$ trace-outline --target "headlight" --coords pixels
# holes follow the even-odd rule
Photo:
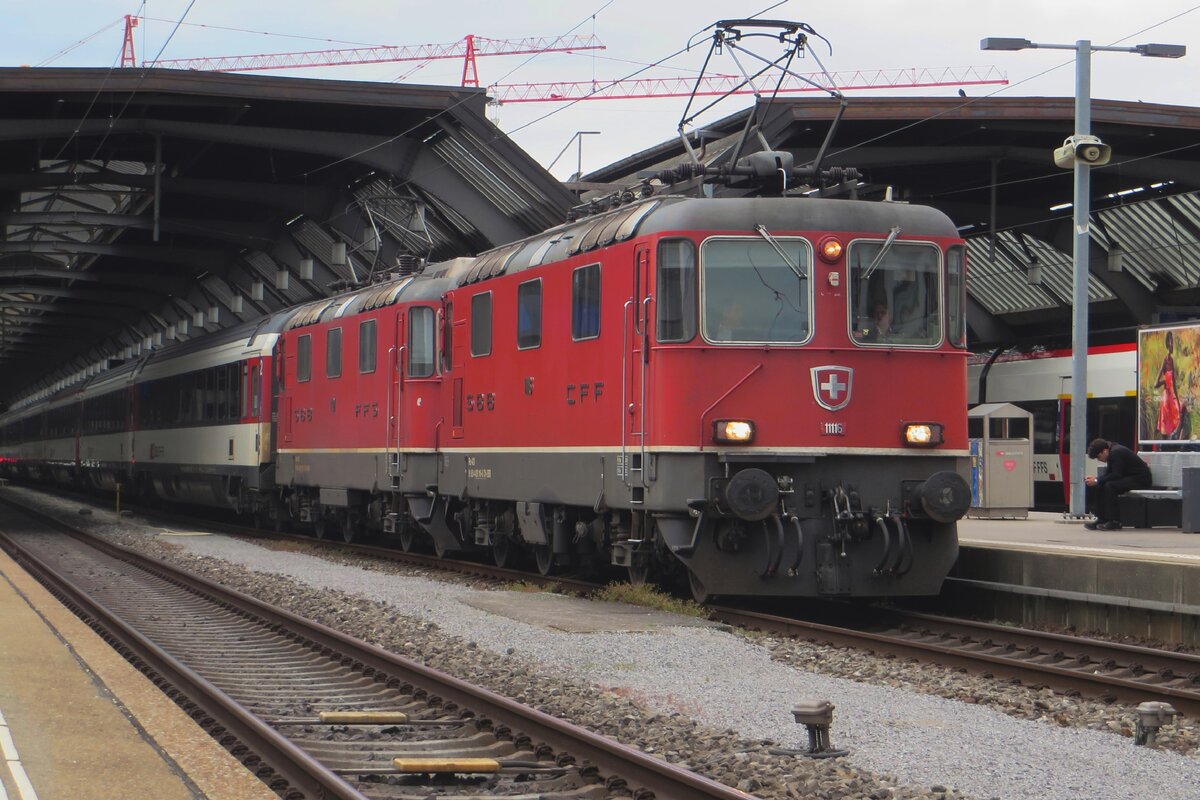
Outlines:
[[[818,252],[821,258],[826,262],[832,264],[837,262],[841,257],[843,250],[843,245],[838,239],[832,236],[827,236],[818,244]]]
[[[940,423],[906,423],[903,430],[904,441],[907,446],[918,447],[930,447],[942,444],[944,440],[943,427]]]
[[[753,441],[755,433],[755,427],[753,421],[741,420],[716,420],[714,424],[713,440],[717,443],[730,443],[747,444]]]

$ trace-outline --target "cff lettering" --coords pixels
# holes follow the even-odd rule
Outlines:
[[[566,403],[569,405],[575,405],[578,403],[583,403],[591,399],[592,402],[598,402],[603,395],[605,385],[603,381],[597,381],[592,383],[570,384],[566,385]]]
[[[378,402],[370,402],[368,403],[356,403],[354,409],[354,417],[378,417]]]

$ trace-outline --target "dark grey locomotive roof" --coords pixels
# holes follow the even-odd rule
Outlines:
[[[956,229],[947,216],[932,208],[899,203],[795,198],[697,198],[665,196],[640,200],[609,211],[563,225],[486,252],[474,258],[458,258],[429,265],[421,275],[401,277],[300,306],[278,315],[282,328],[295,329],[406,301],[436,300],[451,289],[557,261],[632,238],[639,234],[689,230],[718,231],[749,231],[760,224],[773,231],[832,230],[884,235],[898,225],[903,236],[936,237],[956,236]]]
[[[893,226],[900,225],[902,236],[952,237],[958,235],[955,226],[945,214],[931,207],[895,202],[805,198],[680,198],[675,202],[665,202],[646,217],[640,227],[640,233],[654,233],[686,229],[715,230],[752,230],[755,225],[762,224],[770,230],[841,230],[854,232],[887,234]]]
[[[885,235],[898,225],[903,236],[950,237],[958,235],[955,226],[947,216],[934,208],[891,202],[796,198],[699,198],[667,196],[649,198],[588,218],[558,226],[543,233],[482,253],[460,280],[459,286],[557,261],[642,234],[689,230],[720,231],[749,231],[761,224],[771,231],[834,230]]]

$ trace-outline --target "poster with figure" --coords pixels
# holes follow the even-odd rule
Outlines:
[[[1140,330],[1138,342],[1138,376],[1137,392],[1139,445],[1168,445],[1200,440],[1200,408],[1196,402],[1200,392],[1200,324],[1165,328]]]

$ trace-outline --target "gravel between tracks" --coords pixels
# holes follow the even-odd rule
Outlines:
[[[1191,722],[1163,729],[1165,746],[1192,756],[1134,747],[1128,736],[1133,718],[1131,710],[854,651],[709,628],[679,627],[652,633],[567,634],[477,610],[464,602],[475,590],[467,579],[433,579],[423,570],[348,554],[321,555],[283,551],[224,536],[160,537],[160,529],[98,513],[84,524],[125,544],[182,565],[199,574],[489,688],[765,798],[1138,798],[1193,799],[1200,795],[1197,727]],[[792,723],[789,709],[799,698],[828,698],[836,704],[833,743],[853,750],[848,758],[817,762],[767,754],[767,746],[804,747],[803,728]],[[41,499],[38,503],[73,512],[78,503]]]

